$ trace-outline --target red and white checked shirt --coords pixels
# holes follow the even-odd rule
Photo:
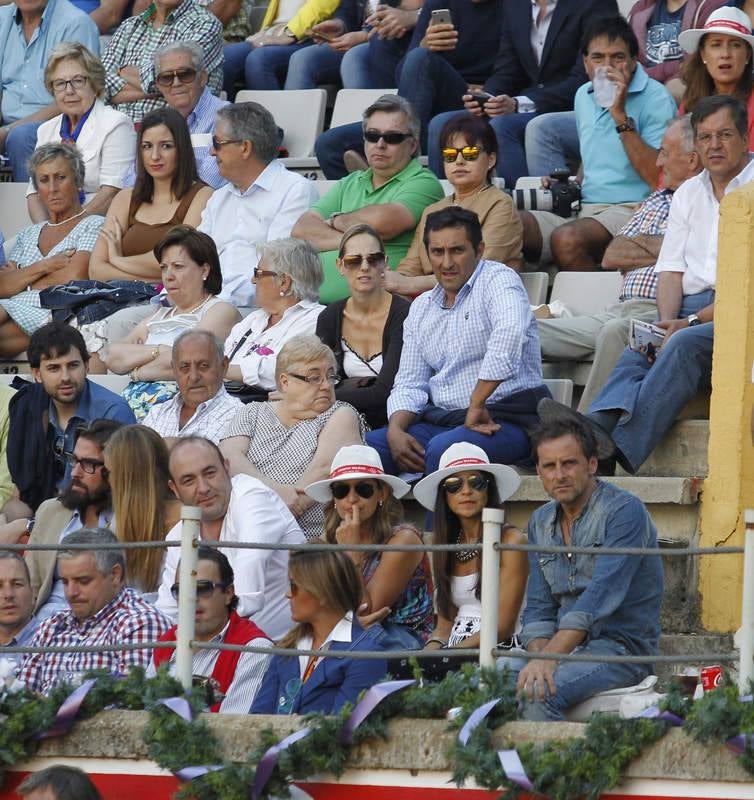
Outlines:
[[[123,588],[117,596],[92,617],[80,623],[69,609],[58,612],[43,622],[29,645],[37,647],[111,645],[123,643],[155,642],[160,635],[171,627],[171,622],[159,611],[130,588]],[[126,673],[134,666],[148,667],[151,659],[151,648],[99,653],[38,653],[26,655],[18,677],[32,691],[47,693],[61,680],[74,680],[87,671],[103,669],[113,672]]]

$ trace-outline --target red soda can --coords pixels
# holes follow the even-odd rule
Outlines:
[[[700,675],[702,686],[705,693],[721,686],[723,681],[722,668],[720,665],[715,665],[702,668]]]

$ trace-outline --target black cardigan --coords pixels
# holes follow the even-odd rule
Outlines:
[[[384,426],[387,421],[386,405],[399,365],[403,342],[403,324],[411,304],[404,299],[394,294],[382,337],[382,347],[383,365],[376,379],[366,378],[355,381],[348,381],[348,385],[336,387],[335,393],[338,400],[350,403],[364,415],[370,427],[374,429]],[[340,374],[344,378],[343,366],[344,354],[342,344],[342,317],[347,298],[329,304],[317,319],[316,335],[334,351]]]

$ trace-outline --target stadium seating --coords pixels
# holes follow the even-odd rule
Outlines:
[[[26,197],[27,183],[0,182],[0,209],[2,209],[2,216],[0,220],[0,228],[6,241],[13,237],[22,229],[31,224],[27,209]],[[10,254],[9,248],[6,248],[6,256]]]
[[[397,93],[397,89],[341,89],[337,94],[334,105],[330,126],[332,128],[351,123],[360,121],[364,110],[382,95]]]

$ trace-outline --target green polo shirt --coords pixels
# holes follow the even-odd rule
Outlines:
[[[312,208],[327,220],[334,212],[349,213],[369,205],[391,203],[400,203],[410,211],[414,218],[414,227],[385,243],[390,268],[394,270],[406,254],[413,238],[414,228],[418,223],[425,208],[445,196],[442,187],[434,174],[419,164],[418,160],[413,159],[406,167],[377,189],[372,186],[372,169],[353,173],[342,179]],[[338,271],[335,263],[337,250],[320,252],[324,275],[324,279],[320,292],[320,302],[327,304],[349,296],[348,284]]]

